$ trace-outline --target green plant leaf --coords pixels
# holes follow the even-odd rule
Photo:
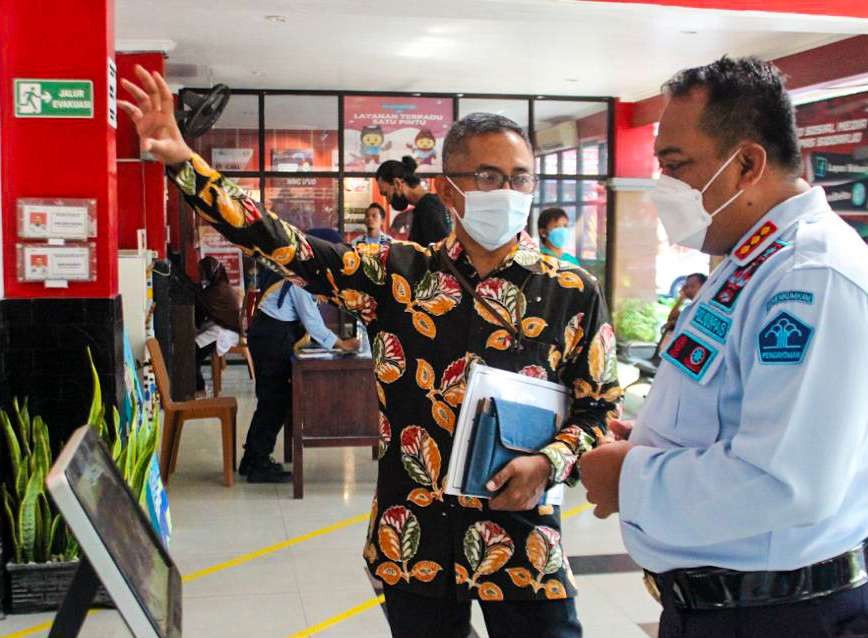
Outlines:
[[[36,416],[33,422],[34,436],[34,448],[33,457],[36,461],[36,468],[42,471],[43,476],[47,476],[51,466],[51,454],[48,430],[46,425],[40,416]]]
[[[10,493],[4,484],[0,484],[0,492],[2,492],[3,498],[4,508],[9,525],[13,547],[13,553],[16,563],[21,563],[21,549],[19,541],[17,526],[17,520],[15,516],[13,502]]]
[[[60,514],[56,514],[51,522],[48,545],[49,547],[49,556],[55,556],[58,552],[56,550],[59,538],[61,526],[63,524],[63,520]]]
[[[151,458],[150,454],[143,454],[137,461],[137,462],[128,483],[131,489],[134,494],[140,494],[143,485],[147,478],[148,470],[150,466]]]
[[[0,425],[2,425],[8,447],[11,466],[11,476],[17,477],[21,462],[21,448],[16,434],[12,427],[8,414],[4,411],[0,409]]]
[[[16,475],[15,488],[16,486],[16,502],[20,504],[24,497],[28,481],[31,474],[28,464],[25,462],[20,465],[18,473]]]
[[[24,497],[20,504],[18,515],[18,530],[21,546],[22,559],[26,563],[33,561],[36,546],[37,524],[37,501],[42,485],[42,476],[38,471],[29,478]]]
[[[66,538],[65,548],[63,554],[64,561],[72,561],[79,557],[79,546],[77,541],[68,526],[64,526]]]
[[[89,346],[87,352],[88,359],[90,366],[93,387],[92,400],[87,423],[98,430],[100,422],[100,411],[104,409],[102,399],[101,388],[99,378]]]
[[[30,456],[31,450],[29,439],[29,425],[25,421],[23,412],[17,398],[13,398],[13,409],[18,427],[19,438],[21,443],[22,458],[26,459]]]
[[[51,540],[50,532],[52,523],[52,515],[50,506],[44,491],[39,496],[39,506],[41,517],[40,533],[37,537],[37,544],[39,551],[37,554],[37,562],[47,562],[50,558],[50,552],[51,548],[50,544]]]

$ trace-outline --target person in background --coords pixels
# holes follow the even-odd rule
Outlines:
[[[670,241],[712,255],[727,255],[681,317],[635,426],[620,422],[611,432],[630,439],[604,444],[582,456],[581,476],[599,518],[618,512],[624,542],[633,559],[646,571],[646,585],[662,604],[660,638],[819,638],[868,636],[868,392],[868,246],[830,207],[825,191],[802,180],[802,159],[792,103],[779,70],[759,58],[723,58],[709,65],[682,71],[664,86],[667,99],[654,149],[663,172],[651,196]]]
[[[670,311],[666,321],[661,328],[661,337],[658,343],[654,357],[652,360],[655,364],[659,364],[660,358],[660,354],[668,346],[679,317],[686,303],[689,306],[698,294],[702,286],[707,281],[707,276],[701,273],[693,273],[686,278],[685,282],[679,290],[678,296]]]
[[[205,391],[205,383],[201,368],[215,351],[220,357],[239,342],[241,330],[241,318],[240,303],[237,292],[230,284],[224,265],[212,256],[206,256],[200,260],[198,265],[200,286],[196,291],[195,306],[195,318],[197,330],[196,342],[196,361],[197,391]]]
[[[418,162],[410,156],[404,156],[401,161],[390,160],[383,163],[377,168],[376,179],[380,193],[388,199],[392,208],[397,211],[403,211],[411,205],[414,207],[408,240],[426,246],[446,238],[451,230],[451,215],[436,194],[431,193],[422,185],[420,177],[415,174]]]
[[[567,213],[562,208],[548,208],[541,212],[537,221],[538,231],[541,243],[541,253],[558,258],[576,266],[581,264],[573,255],[566,251],[571,236],[568,228],[569,220]]]
[[[457,221],[454,235],[426,248],[406,241],[377,246],[377,252],[317,240],[270,213],[192,151],[177,128],[170,89],[161,76],[139,67],[135,71],[144,88],[123,81],[139,105],[118,101],[136,126],[142,148],[166,164],[169,175],[194,210],[235,243],[256,254],[268,267],[360,317],[371,338],[380,409],[381,457],[364,554],[371,575],[384,583],[385,607],[392,634],[398,638],[438,638],[470,635],[471,600],[479,599],[490,636],[580,638],[582,634],[575,604],[575,582],[561,543],[560,508],[539,503],[543,492],[555,484],[578,482],[577,461],[602,439],[622,394],[618,384],[614,337],[599,284],[587,271],[545,258],[525,232],[536,184],[533,147],[520,125],[500,115],[474,112],[453,125],[443,145],[443,170],[437,189]],[[486,483],[493,499],[459,498],[443,492],[443,477],[452,452],[454,427],[463,403],[470,363],[483,360],[490,366],[562,384],[570,390],[569,412],[556,433],[538,452],[512,460]]]
[[[327,349],[336,348],[348,352],[357,351],[359,344],[357,339],[342,340],[326,327],[313,296],[270,271],[264,269],[260,275],[263,287],[247,337],[255,372],[255,390],[257,403],[247,435],[244,454],[239,466],[239,473],[251,483],[276,483],[289,481],[292,475],[271,458],[281,427],[292,427],[292,398],[290,384],[292,373],[292,356],[294,346],[307,332],[312,339]]]
[[[381,205],[377,203],[371,203],[366,211],[364,220],[365,220],[366,231],[365,235],[357,238],[353,243],[354,245],[363,244],[386,244],[391,242],[392,238],[383,232],[382,228],[385,217],[385,211]]]

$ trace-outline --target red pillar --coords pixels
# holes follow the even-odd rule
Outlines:
[[[114,58],[114,0],[90,0],[73,6],[61,0],[47,0],[24,2],[7,0],[3,8],[0,68],[0,139],[4,161],[2,176],[2,229],[5,296],[9,298],[107,298],[117,295],[117,225],[115,131],[108,118],[108,65]],[[70,282],[68,289],[46,289],[41,283],[21,283],[17,282],[16,251],[17,235],[16,200],[29,197],[72,198],[96,199],[97,204],[96,279],[91,282]],[[93,83],[93,117],[80,119],[16,117],[13,81],[17,78],[88,80]]]
[[[6,404],[12,396],[31,397],[31,414],[41,414],[48,424],[54,441],[61,441],[86,418],[92,392],[86,350],[92,351],[107,404],[119,405],[123,396],[123,322],[118,286],[118,245],[116,132],[110,97],[114,59],[114,0],[90,0],[73,3],[62,0],[0,0],[0,155],[2,159],[2,276],[6,293],[0,307],[0,404]],[[15,247],[20,241],[15,204],[19,198],[70,198],[96,200],[96,237],[89,240],[95,247],[94,280],[68,282],[68,287],[48,288],[41,282],[18,282]],[[44,93],[23,101],[14,89],[14,79],[33,80]],[[45,84],[45,80],[84,81],[75,91]],[[58,110],[82,107],[79,118],[57,118]],[[25,117],[21,115],[49,115],[53,117]]]
[[[166,183],[162,163],[140,159],[139,142],[133,123],[125,113],[120,113],[118,119],[117,144],[118,178],[119,242],[120,249],[137,249],[137,231],[145,228],[148,248],[156,252],[161,259],[166,257]],[[136,81],[134,67],[138,64],[150,71],[157,71],[164,75],[165,58],[162,52],[119,53],[117,57],[118,79],[128,79]],[[122,99],[129,99],[123,94]]]

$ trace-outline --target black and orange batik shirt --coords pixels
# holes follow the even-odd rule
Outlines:
[[[541,451],[552,462],[551,482],[574,484],[578,478],[577,460],[606,429],[606,420],[620,402],[614,336],[597,281],[584,270],[542,255],[526,234],[502,264],[485,278],[479,277],[454,235],[429,247],[398,241],[382,245],[335,245],[304,234],[250,198],[238,187],[198,157],[169,173],[199,215],[250,256],[313,293],[323,295],[364,322],[371,340],[380,412],[380,450],[378,481],[363,555],[371,572],[387,585],[401,587],[422,595],[441,596],[457,581],[459,596],[487,600],[542,600],[575,596],[573,579],[561,545],[559,507],[543,506],[524,512],[491,511],[484,500],[446,496],[444,489],[455,423],[462,404],[469,365],[475,360],[494,367],[560,383],[573,391],[571,414],[552,442]],[[441,248],[497,314],[519,328],[520,348],[501,322],[464,290],[441,262]]]

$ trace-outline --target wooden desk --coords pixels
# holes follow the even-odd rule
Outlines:
[[[303,448],[308,447],[376,446],[379,441],[377,397],[372,359],[350,357],[330,360],[312,359],[295,359],[293,363],[292,384],[292,433],[284,429],[285,460],[293,462],[294,499],[303,498]]]

